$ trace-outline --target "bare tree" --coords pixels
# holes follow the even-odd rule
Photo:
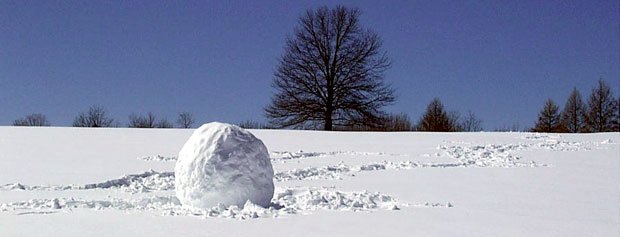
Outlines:
[[[413,126],[409,118],[406,114],[402,113],[404,114],[390,114],[386,116],[383,120],[383,124],[382,125],[381,130],[386,131],[411,131],[413,130]]]
[[[560,132],[560,121],[559,108],[553,100],[549,99],[545,102],[544,108],[539,112],[538,120],[535,125],[532,129],[533,132],[548,132],[546,133],[555,132]]]
[[[155,125],[156,128],[173,128],[173,124],[172,123],[167,120],[169,119],[163,118],[159,120]]]
[[[567,101],[561,114],[561,127],[567,132],[573,133],[577,133],[583,131],[585,124],[585,119],[586,113],[585,108],[585,104],[583,103],[581,95],[577,88],[573,88],[573,90]]]
[[[104,108],[99,106],[91,106],[86,113],[82,112],[77,115],[74,119],[73,126],[76,127],[110,127],[113,123],[113,119],[108,117]]]
[[[156,117],[153,113],[149,112],[144,116],[140,115],[132,114],[129,117],[129,122],[128,127],[135,128],[155,128],[156,126]]]
[[[495,128],[493,131],[498,132],[519,132],[528,131],[532,130],[525,127],[523,128],[517,123],[513,123],[513,124],[509,126],[507,125],[500,126]]]
[[[461,124],[462,131],[469,132],[475,132],[482,131],[482,120],[477,117],[472,111],[468,111],[467,115],[465,116],[460,124]]]
[[[449,132],[456,131],[458,128],[457,124],[458,118],[458,113],[453,113],[449,114],[445,111],[444,107],[439,98],[434,98],[428,105],[425,113],[420,120],[418,126],[418,130],[423,131],[430,131]]]
[[[618,132],[620,132],[620,95],[616,101],[616,108],[613,125],[613,131]]]
[[[285,51],[278,64],[273,85],[277,92],[272,98],[272,103],[264,110],[272,125],[279,127],[313,127],[319,124],[325,130],[333,130],[335,126],[353,126],[357,125],[378,126],[385,113],[379,109],[395,101],[393,90],[383,82],[383,73],[390,65],[389,60],[381,50],[382,43],[378,35],[372,31],[361,27],[359,21],[360,11],[339,6],[333,9],[322,7],[315,10],[309,10],[300,19],[293,38],[287,39]]]
[[[598,82],[598,86],[594,89],[593,89],[588,101],[588,109],[586,118],[586,122],[589,132],[606,132],[613,131],[613,126],[614,114],[618,105],[614,98],[612,92],[607,84],[601,78]]]
[[[450,132],[460,132],[464,131],[464,128],[462,126],[461,120],[461,116],[459,112],[457,111],[451,111],[447,113],[448,115],[448,123],[450,127]]]
[[[47,119],[45,115],[39,113],[35,113],[33,114],[27,115],[26,117],[18,119],[13,122],[13,126],[50,126],[50,124]]]
[[[246,120],[246,121],[241,122],[237,125],[240,127],[246,129],[272,129],[271,127],[266,124],[250,120]]]
[[[179,114],[179,116],[177,120],[177,124],[182,128],[191,128],[194,123],[195,122],[192,114],[188,112],[183,112]]]

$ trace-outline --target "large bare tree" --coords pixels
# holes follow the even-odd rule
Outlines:
[[[298,27],[294,30],[294,37],[287,39],[284,53],[279,61],[279,65],[274,75],[273,87],[277,90],[272,98],[272,102],[266,109],[266,114],[272,124],[277,127],[304,127],[321,126],[325,131],[340,127],[357,126],[379,126],[382,118],[385,114],[381,108],[395,101],[394,91],[383,80],[383,72],[391,66],[385,52],[381,51],[382,41],[376,33],[368,29],[363,29],[359,22],[360,12],[357,8],[350,9],[339,6],[332,9],[322,7],[315,10],[309,10],[300,18]]]

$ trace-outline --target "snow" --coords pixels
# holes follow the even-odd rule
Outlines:
[[[620,154],[619,133],[586,134],[491,133],[388,133],[248,130],[269,148],[275,186],[273,197],[265,207],[247,201],[239,205],[218,205],[206,208],[198,208],[182,205],[175,192],[175,162],[179,151],[194,130],[174,129],[150,129],[28,128],[0,127],[0,236],[175,236],[182,230],[184,236],[460,236],[617,236],[620,231]]]
[[[195,130],[180,151],[175,168],[175,187],[176,195],[182,204],[197,208],[210,208],[221,204],[225,206],[235,205],[241,208],[248,201],[263,207],[268,207],[273,196],[274,188],[273,177],[274,173],[267,149],[261,140],[257,138],[249,132],[237,126],[223,123],[214,122],[203,125]]]

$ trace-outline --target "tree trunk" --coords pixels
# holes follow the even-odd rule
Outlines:
[[[333,130],[332,119],[332,113],[331,108],[328,108],[325,113],[324,120],[325,120],[324,129],[326,131],[331,131]]]

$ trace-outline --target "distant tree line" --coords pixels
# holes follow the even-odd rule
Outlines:
[[[121,127],[120,123],[111,118],[103,107],[96,105],[92,105],[87,111],[78,113],[74,118],[72,125],[74,127],[91,127],[95,128],[100,127]],[[135,128],[173,128],[175,125],[166,118],[162,118],[158,119],[153,113],[150,112],[145,115],[129,114],[129,121],[126,127]],[[35,113],[25,116],[24,118],[16,119],[13,123],[14,126],[51,126],[45,115],[39,113]],[[193,115],[187,112],[183,112],[178,114],[177,123],[177,128],[191,128],[195,122]]]
[[[534,127],[528,130],[534,132],[563,133],[612,132],[620,132],[620,97],[615,97],[611,89],[604,80],[600,79],[585,102],[578,89],[574,87],[562,109],[551,99],[546,100],[539,114]],[[448,111],[439,98],[434,98],[427,106],[425,111],[415,124],[406,113],[386,114],[381,116],[371,125],[365,124],[335,125],[332,130],[347,131],[419,131],[442,132],[473,132],[482,131],[482,125],[483,121],[470,110],[463,116],[457,111]],[[74,119],[72,126],[77,127],[121,127],[120,123],[111,118],[103,107],[94,105],[90,107],[87,111],[78,113]],[[134,128],[173,128],[174,124],[166,118],[159,118],[154,114],[150,112],[145,114],[129,114],[127,127]],[[13,121],[13,126],[51,126],[46,116],[39,113],[34,113]],[[193,115],[187,112],[183,112],[178,115],[176,122],[177,128],[191,128],[195,122]],[[241,127],[249,129],[275,129],[280,128],[269,123],[263,123],[247,120],[237,124]],[[495,131],[524,131],[521,127],[515,124],[511,126],[496,128]],[[320,124],[307,123],[304,127],[296,127],[300,129],[320,129]]]
[[[539,113],[537,121],[531,131],[536,132],[561,133],[601,132],[615,132],[620,131],[620,97],[616,98],[610,88],[604,80],[600,79],[596,87],[592,91],[586,103],[584,102],[580,93],[575,87],[564,105],[563,111],[552,99],[548,99]]]
[[[416,124],[412,123],[406,114],[395,115],[391,115],[385,118],[383,125],[385,125],[378,130],[387,131],[418,131],[441,132],[474,132],[481,131],[483,121],[475,115],[473,111],[468,111],[466,115],[462,116],[459,111],[449,111],[448,112],[439,98],[435,98],[428,104],[424,113],[420,118]]]

